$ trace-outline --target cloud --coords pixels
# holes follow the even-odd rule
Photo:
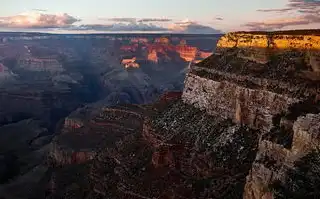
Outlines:
[[[293,10],[293,8],[282,8],[280,9],[259,9],[256,11],[261,12],[285,12]]]
[[[286,8],[274,9],[261,9],[257,11],[262,12],[288,12],[290,11],[295,12],[296,17],[290,17],[282,18],[274,20],[270,20],[261,22],[250,22],[246,24],[243,26],[247,27],[252,30],[269,30],[282,29],[289,26],[305,25],[314,24],[320,23],[320,0],[289,0]]]
[[[216,17],[215,19],[220,21],[225,20],[221,17]]]
[[[168,22],[172,21],[172,19],[164,18],[143,18],[136,21],[141,22]]]
[[[211,27],[203,25],[193,21],[187,20],[183,20],[185,21],[177,22],[169,27],[169,30],[180,33],[187,33],[198,34],[196,33],[203,34],[216,34],[223,33],[219,30],[217,30]]]
[[[31,9],[34,11],[43,12],[47,12],[47,10],[43,9]]]
[[[104,20],[116,22],[130,23],[145,22],[143,23],[150,22],[168,22],[172,21],[172,19],[164,18],[120,18],[116,17],[118,18],[100,18],[100,20]]]
[[[312,12],[316,11],[319,12],[320,2],[319,0],[288,0],[288,3],[286,8],[265,9],[259,9],[256,11],[261,12],[282,12],[293,11],[306,12],[310,11]]]
[[[123,23],[118,23],[114,24],[105,24],[107,25],[99,24],[88,24],[84,25],[76,26],[69,28],[69,30],[76,30],[95,31],[109,31],[116,32],[129,31],[127,32],[142,31],[150,32],[157,31],[168,31],[168,29],[158,26],[152,24],[136,23],[131,23],[127,24]]]
[[[298,17],[286,18],[281,19],[273,20],[262,22],[251,22],[244,25],[248,27],[252,30],[263,30],[267,31],[268,30],[281,29],[287,26],[304,25],[306,25],[310,23],[310,20],[305,17],[301,17],[302,16]]]
[[[221,33],[221,31],[215,29],[208,26],[202,25],[192,21],[187,20],[170,24],[168,27],[164,27],[157,24],[147,23],[148,22],[169,22],[173,20],[165,18],[114,18],[108,19],[100,19],[102,20],[113,21],[118,23],[108,24],[86,24],[78,26],[73,26],[67,29],[69,30],[90,31],[95,31],[118,32],[164,32],[181,33],[197,33],[201,34],[214,33]]]
[[[289,7],[300,10],[319,10],[320,5],[320,1],[318,0],[289,0],[288,7]]]
[[[0,17],[0,27],[17,28],[57,28],[66,27],[72,25],[76,22],[80,21],[80,20],[72,16],[65,13],[63,14],[50,14],[36,13],[30,12],[32,13],[26,13],[18,15],[6,17]]]
[[[109,18],[106,20],[116,22],[122,22],[133,23],[137,21],[137,19],[135,18]],[[103,21],[103,18],[102,19]]]
[[[172,19],[164,18],[100,18],[100,20],[108,21],[106,23],[88,24],[77,25],[81,20],[66,13],[62,14],[50,14],[44,13],[37,8],[37,12],[32,12],[6,17],[0,17],[0,28],[13,29],[17,28],[21,30],[25,30],[62,31],[86,31],[125,32],[153,32],[190,33],[197,33],[201,34],[214,33],[220,33],[222,32],[211,27],[187,20],[165,25],[164,23],[172,22]],[[222,18],[217,19],[222,21]]]
[[[194,33],[203,34],[212,34],[221,33],[221,31],[215,29],[208,26],[202,25],[195,22],[185,21],[181,21],[183,22],[179,22],[169,25],[169,27],[164,27],[152,24],[148,24],[140,22],[138,23],[128,23],[102,24],[86,24],[78,26],[73,26],[68,28],[68,30],[87,31],[95,31],[118,32],[156,32],[179,33],[189,33],[196,34]]]

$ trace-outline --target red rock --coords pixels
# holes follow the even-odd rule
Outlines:
[[[165,37],[160,37],[162,38],[157,38],[155,39],[155,43],[168,44],[170,43],[170,40],[169,39]]]
[[[156,50],[152,50],[152,51],[148,53],[147,58],[147,60],[152,61],[150,62],[158,63],[158,59],[159,61]]]
[[[193,47],[185,45],[180,45],[176,47],[176,53],[177,51],[180,55],[180,57],[184,59],[184,60],[189,62],[195,59],[198,51],[198,48],[197,47]]]

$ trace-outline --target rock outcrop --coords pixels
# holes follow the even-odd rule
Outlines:
[[[131,111],[125,107],[118,106],[118,107],[103,108],[103,110],[98,116],[90,117],[90,113],[87,113],[87,117],[77,119],[77,118],[72,119],[68,118],[65,121],[65,125],[61,131],[60,135],[56,136],[52,143],[52,146],[50,156],[51,165],[66,165],[83,163],[93,159],[100,147],[105,144],[106,137],[111,143],[116,141],[121,134],[125,134],[127,130],[129,132],[137,128],[136,123],[131,117],[141,117],[138,113]],[[133,126],[128,127],[129,123]],[[136,107],[132,105],[133,109]]]
[[[60,187],[58,191],[53,191],[51,195],[57,197],[72,193],[79,198],[176,198],[207,198],[226,199],[230,198],[261,199],[287,198],[294,194],[298,196],[308,195],[310,199],[319,197],[319,193],[314,191],[320,181],[317,177],[320,173],[314,163],[320,162],[314,154],[318,154],[320,126],[320,85],[317,61],[319,53],[319,31],[301,31],[303,32],[247,33],[243,32],[226,34],[219,42],[216,52],[202,62],[190,66],[186,79],[183,93],[168,93],[153,104],[138,106],[126,106],[106,108],[101,111],[101,115],[85,120],[82,127],[70,132],[59,135],[57,139],[63,142],[55,142],[60,146],[71,147],[71,151],[83,152],[83,148],[95,153],[93,157],[82,159],[74,164],[67,160],[69,165],[84,165],[81,173],[88,182],[84,183],[72,177],[56,181],[55,185]],[[64,187],[60,185],[67,181],[74,186]],[[300,176],[301,181],[294,181],[295,176]],[[58,170],[55,176],[64,176]],[[300,193],[295,187],[302,187]],[[303,186],[303,182],[307,183],[310,187]],[[56,162],[61,162],[59,158],[55,158]]]
[[[180,45],[176,47],[176,51],[180,54],[180,57],[186,61],[190,62],[191,61],[195,59],[198,52],[198,48],[185,45]]]
[[[186,103],[193,104],[197,107],[205,110],[210,114],[217,114],[251,126],[257,128],[261,128],[267,131],[271,129],[273,116],[286,111],[291,106],[306,99],[319,100],[319,81],[320,75],[315,69],[317,66],[310,64],[309,53],[317,54],[320,50],[320,36],[308,35],[296,35],[290,36],[285,33],[254,34],[248,33],[229,33],[219,41],[216,53],[207,59],[192,68],[186,79],[184,93],[182,98]],[[257,59],[247,59],[247,57],[257,56],[259,53],[263,53],[265,57],[263,62]],[[244,58],[243,52],[249,55]]]

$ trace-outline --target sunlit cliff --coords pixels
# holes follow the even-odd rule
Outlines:
[[[266,63],[271,59],[273,54],[283,51],[301,50],[308,51],[308,53],[305,58],[308,59],[315,70],[319,70],[319,53],[314,51],[320,50],[320,35],[315,34],[305,35],[301,34],[297,34],[291,35],[287,33],[276,32],[272,33],[259,33],[254,34],[242,32],[237,33],[229,33],[222,37],[219,41],[217,45],[217,53],[220,53],[225,50],[231,48],[239,48],[238,56],[251,60],[262,63]]]

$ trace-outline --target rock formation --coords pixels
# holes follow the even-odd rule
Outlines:
[[[222,37],[218,43],[215,54],[192,68],[186,79],[184,92],[182,99],[187,103],[206,111],[208,114],[232,119],[234,122],[244,124],[251,128],[260,130],[261,135],[257,154],[250,173],[247,177],[247,181],[244,191],[244,199],[273,198],[273,194],[268,187],[276,180],[280,180],[289,166],[319,145],[316,136],[320,131],[318,124],[319,112],[320,74],[317,70],[318,62],[309,60],[319,60],[320,40],[319,32],[307,31],[303,34],[287,32],[263,33],[230,33]],[[313,116],[306,113],[314,113]]]
[[[176,51],[180,54],[180,57],[186,61],[190,62],[191,61],[195,59],[198,51],[199,50],[195,47],[193,47],[185,45],[180,45],[176,47]]]
[[[319,197],[319,193],[315,191],[320,173],[316,163],[320,161],[317,157],[319,144],[320,122],[320,86],[318,66],[320,46],[319,31],[290,31],[269,33],[259,32],[248,32],[230,33],[220,39],[216,52],[202,62],[191,66],[185,80],[184,93],[168,93],[153,104],[111,107],[102,109],[100,114],[81,122],[81,127],[76,126],[74,131],[60,134],[55,143],[60,149],[54,154],[67,154],[65,159],[61,155],[53,156],[53,162],[70,165],[63,170],[57,169],[51,180],[57,189],[51,191],[52,198],[60,198],[67,195],[74,198],[176,198],[209,198],[226,199],[231,198],[260,199],[287,198],[291,196],[315,198]],[[89,150],[92,155],[75,155],[79,161],[72,162],[73,153],[82,153]],[[85,182],[75,177],[79,173],[84,176]],[[294,181],[298,175],[301,181]],[[76,167],[78,172],[71,172]],[[66,172],[70,177],[65,178]],[[307,183],[311,188],[302,184]],[[301,188],[300,192],[295,187]]]
[[[149,52],[147,56],[147,60],[153,62],[154,63],[158,63],[158,59],[157,52],[156,50],[153,50]]]

